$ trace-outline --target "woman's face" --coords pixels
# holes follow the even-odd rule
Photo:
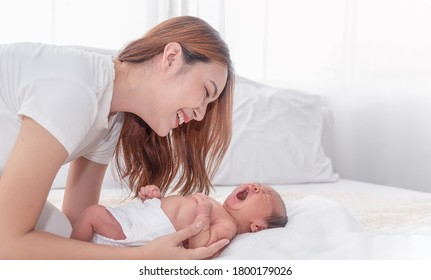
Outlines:
[[[200,62],[190,65],[186,65],[183,61],[183,65],[177,69],[176,73],[167,73],[161,79],[155,91],[157,96],[154,100],[152,113],[145,120],[150,127],[160,136],[166,136],[171,130],[176,128],[182,124],[192,121],[200,121],[204,118],[208,104],[216,100],[225,86],[227,78],[227,67],[217,62],[204,63]]]

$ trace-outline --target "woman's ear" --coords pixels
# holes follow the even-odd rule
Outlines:
[[[172,42],[170,43],[169,43],[165,46],[162,58],[162,68],[166,70],[170,69],[174,67],[182,66],[183,63],[182,50],[180,43]]]
[[[251,232],[257,232],[262,230],[267,229],[267,225],[263,222],[252,222],[250,226]]]

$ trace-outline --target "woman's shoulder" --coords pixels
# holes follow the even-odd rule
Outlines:
[[[3,51],[11,55],[23,56],[28,58],[35,57],[42,58],[45,56],[55,56],[53,57],[68,55],[80,55],[84,54],[84,51],[74,47],[70,46],[49,44],[45,43],[35,42],[15,42],[8,44],[2,45],[2,51]],[[59,63],[62,61],[58,61]]]
[[[87,83],[98,82],[95,86],[100,87],[99,83],[106,84],[114,79],[114,64],[112,60],[112,56],[72,46],[47,44],[43,43],[23,42],[18,42],[1,46],[2,58],[6,59],[15,65],[22,65],[22,69],[27,69],[32,75],[32,80],[39,78],[44,78],[45,74],[51,77],[64,77],[79,80]]]

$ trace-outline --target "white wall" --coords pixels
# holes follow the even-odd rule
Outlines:
[[[431,98],[429,93],[422,95],[415,93],[402,95],[395,99],[384,98],[378,97],[372,90],[361,91],[359,95],[355,94],[355,90],[351,90],[351,94],[347,93],[330,99],[329,103],[331,104],[335,114],[335,135],[337,150],[334,160],[336,168],[342,177],[355,179],[431,192],[431,175],[429,171],[431,167]]]
[[[341,86],[337,88],[332,86],[307,84],[295,85],[289,84],[289,88],[296,88],[311,93],[322,95],[327,106],[331,109],[334,116],[333,130],[334,148],[331,152],[335,170],[344,178],[431,192],[431,136],[431,88],[426,89],[404,88],[393,88],[391,92],[385,89],[389,96],[381,95],[381,88],[366,88]],[[284,83],[271,83],[286,87]]]

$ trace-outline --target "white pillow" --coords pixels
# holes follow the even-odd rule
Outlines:
[[[338,180],[338,175],[333,172],[332,162],[325,154],[321,144],[322,132],[322,110],[320,97],[291,90],[271,87],[239,77],[238,76],[234,95],[233,118],[233,134],[231,143],[218,171],[212,181],[214,185],[234,185],[252,181],[270,184],[284,184],[322,182],[332,182]]]

